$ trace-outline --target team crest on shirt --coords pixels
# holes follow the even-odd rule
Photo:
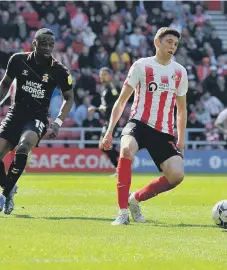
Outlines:
[[[178,75],[177,74],[173,74],[171,78],[175,81],[179,81],[180,79]]]
[[[23,70],[22,75],[27,76],[28,76],[28,70]]]
[[[48,74],[44,74],[42,78],[42,81],[48,83],[49,77],[49,75]]]

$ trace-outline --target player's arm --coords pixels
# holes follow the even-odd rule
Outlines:
[[[112,134],[115,127],[122,114],[126,104],[131,95],[138,84],[140,79],[140,70],[138,62],[135,62],[131,67],[129,71],[128,75],[124,84],[121,92],[118,98],[114,104],[111,115],[108,128],[106,133],[102,141],[102,147],[106,150],[108,150],[112,148]]]
[[[119,97],[116,101],[113,107],[107,132],[112,134],[113,131],[122,114],[126,104],[128,100],[134,91],[134,90],[130,85],[126,84],[124,84],[124,85],[121,92]]]
[[[178,142],[178,146],[182,152],[183,154],[185,142],[185,133],[187,122],[187,108],[186,99],[186,95],[182,96],[178,96],[176,99],[177,111],[177,124]]]
[[[186,94],[188,90],[188,79],[186,70],[184,68],[181,81],[177,90],[176,104],[177,108],[177,125],[178,143],[177,141],[178,146],[182,153],[183,154],[184,153],[185,137],[185,133],[187,122],[187,111]]]
[[[9,89],[13,81],[16,76],[17,64],[16,60],[18,56],[17,55],[13,55],[9,60],[8,62],[6,71],[3,78],[0,83],[0,104],[2,104],[3,103],[6,96],[9,91]]]
[[[112,112],[110,118],[109,125],[105,135],[102,141],[101,147],[106,150],[110,150],[112,147],[112,134],[114,129],[122,114],[126,104],[128,100],[132,94],[134,90],[130,85],[126,84],[124,84],[121,93],[119,97],[116,101],[113,107]]]
[[[60,111],[57,117],[59,119],[63,122],[68,115],[73,105],[74,101],[74,94],[72,89],[64,92],[62,92],[63,98],[63,103],[61,107]]]
[[[3,101],[7,95],[7,94],[9,91],[9,89],[13,81],[13,79],[11,79],[6,73],[0,83],[0,104],[4,103],[3,102]]]
[[[53,138],[57,136],[58,134],[59,129],[65,119],[68,115],[71,109],[74,102],[74,95],[72,87],[72,77],[68,70],[64,69],[63,70],[63,74],[61,74],[58,76],[62,75],[60,79],[59,84],[63,97],[63,102],[59,113],[57,117],[51,125],[50,124],[51,131],[49,135],[49,138]]]

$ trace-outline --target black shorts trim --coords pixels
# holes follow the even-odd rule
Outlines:
[[[136,140],[139,146],[139,150],[143,149],[147,149],[151,157],[159,170],[162,171],[160,165],[166,160],[173,156],[177,155],[183,157],[182,153],[176,144],[176,138],[169,134],[161,132],[147,125],[140,121],[135,119],[130,119],[122,131],[121,136],[129,135],[133,136]]]

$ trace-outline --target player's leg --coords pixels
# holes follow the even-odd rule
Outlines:
[[[169,138],[168,135],[160,135],[162,141],[158,143],[156,139],[157,145],[161,145],[158,148],[153,144],[154,152],[150,147],[148,150],[153,159],[160,171],[163,171],[164,175],[156,179],[149,183],[143,188],[139,190],[132,194],[130,199],[134,202],[138,202],[145,201],[156,196],[161,193],[168,191],[172,189],[182,182],[184,177],[184,166],[182,157],[179,149],[178,149],[174,140]]]
[[[11,143],[5,139],[0,137],[0,185],[3,189],[4,188],[6,180],[6,174],[4,162],[2,160],[4,157],[13,147]],[[3,206],[5,202],[4,198],[1,198],[0,196],[0,211],[2,210],[1,205]]]
[[[39,140],[39,138],[36,132],[30,130],[26,130],[22,135],[17,147],[14,158],[9,168],[8,173],[6,177],[6,181],[3,190],[1,197],[6,199],[5,200],[5,207],[4,212],[5,214],[9,214],[13,211],[14,205],[13,197],[16,192],[14,189],[18,180],[26,167],[28,155],[34,146],[35,147]],[[2,210],[4,205],[0,205],[0,210]]]
[[[31,150],[36,146],[39,140],[38,134],[32,130],[28,130],[23,133],[19,142],[16,150],[14,159],[10,166],[9,171],[8,169],[7,180],[6,185],[3,191],[3,196],[7,196],[15,184],[26,167],[28,155]]]
[[[4,162],[2,160],[7,153],[13,148],[12,144],[5,139],[0,137],[0,186],[3,187],[5,183],[6,179],[6,175]]]
[[[112,222],[112,225],[125,225],[129,224],[128,205],[128,201],[129,191],[131,184],[131,171],[132,159],[133,161],[135,155],[139,148],[136,140],[133,136],[129,135],[123,135],[121,139],[120,148],[120,157],[119,159],[117,171],[118,175],[117,190],[118,196],[118,203],[120,210],[119,214],[115,221]]]
[[[138,202],[145,201],[156,196],[161,193],[171,190],[182,182],[184,177],[184,166],[182,158],[179,156],[173,156],[164,162],[160,165],[164,173],[164,176],[162,176],[156,179],[149,183],[143,188],[137,191],[133,194],[132,195]]]
[[[14,159],[10,166],[6,179],[6,184],[2,196],[7,198],[6,199],[4,213],[9,214],[14,210],[14,204],[13,197],[15,193],[14,191],[15,183],[16,183],[26,167],[28,156],[31,150],[37,145],[40,140],[45,134],[47,130],[47,121],[43,120],[43,121],[36,119],[29,122],[22,126],[16,150]]]

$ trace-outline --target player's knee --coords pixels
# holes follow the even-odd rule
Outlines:
[[[134,156],[133,153],[133,152],[130,148],[129,146],[124,146],[126,147],[122,147],[120,152],[120,156],[124,158],[130,159],[132,160]]]
[[[171,176],[172,184],[175,186],[179,185],[183,180],[184,178],[184,172],[180,171],[174,171]]]
[[[31,150],[33,146],[34,145],[30,142],[28,141],[23,141],[22,144],[21,142],[17,148],[16,153],[29,153]]]

